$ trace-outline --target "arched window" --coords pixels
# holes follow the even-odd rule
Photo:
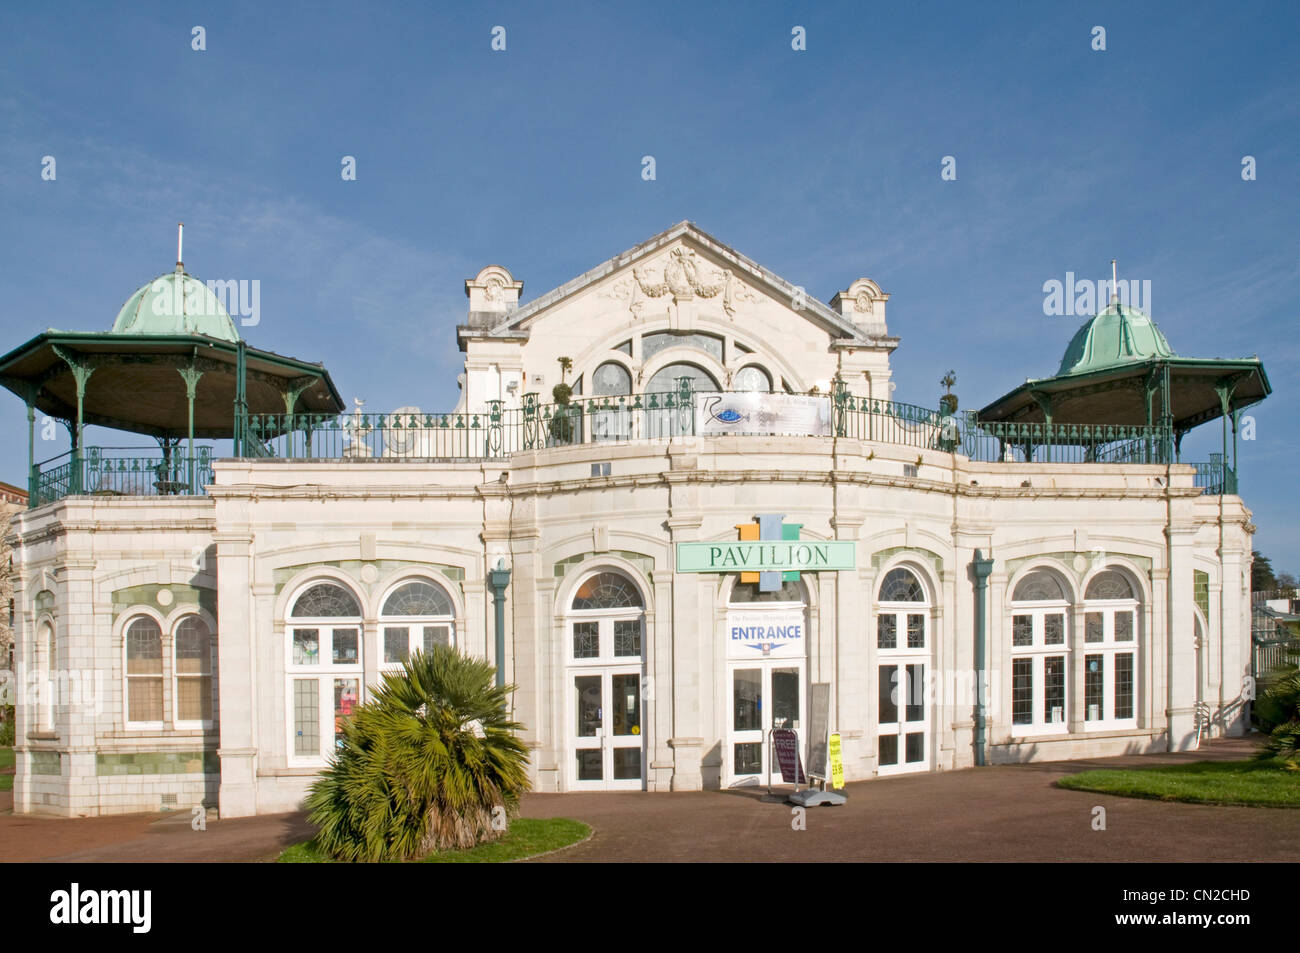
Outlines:
[[[1043,570],[1035,570],[1024,576],[1017,584],[1013,593],[1012,602],[1060,601],[1066,599],[1064,590],[1058,579],[1051,572]]]
[[[641,359],[648,362],[655,354],[670,347],[689,347],[704,351],[721,364],[723,357],[723,339],[716,335],[698,332],[656,332],[643,335],[641,343]]]
[[[404,581],[393,589],[383,602],[380,621],[383,637],[381,666],[396,669],[417,651],[431,652],[435,645],[454,646],[454,610],[451,597],[441,585],[425,579]]]
[[[1016,584],[1011,595],[1011,653],[1012,723],[1015,734],[1068,731],[1068,694],[1067,663],[1069,652],[1066,635],[1069,604],[1064,587],[1058,577],[1049,570],[1037,569],[1026,573]]]
[[[183,723],[209,725],[213,722],[212,672],[215,641],[206,623],[197,615],[185,615],[178,624],[174,636],[174,678],[175,720],[178,725]]]
[[[664,366],[655,373],[646,386],[646,393],[659,393],[676,392],[679,387],[679,378],[688,378],[693,393],[715,392],[720,390],[716,380],[706,371],[697,365],[686,363],[676,363]]]
[[[618,396],[631,394],[632,382],[631,375],[627,369],[620,364],[613,362],[608,362],[598,366],[592,376],[593,390],[593,396]]]
[[[880,602],[926,602],[924,589],[914,574],[905,568],[897,568],[887,573],[882,582],[880,589]]]
[[[757,583],[737,582],[733,587],[729,601],[733,605],[742,605],[756,603],[797,603],[804,604],[806,600],[806,592],[801,581],[783,581],[780,589],[772,591],[762,591]]]
[[[733,377],[732,384],[733,390],[743,392],[761,392],[768,393],[772,391],[772,384],[770,376],[762,368],[752,365],[741,368]]]
[[[140,616],[128,623],[125,633],[126,722],[130,725],[161,726],[163,719],[163,666],[162,633],[158,624],[152,617]]]
[[[323,581],[307,586],[293,600],[289,616],[286,665],[288,720],[290,739],[290,760],[300,764],[319,764],[334,751],[343,721],[360,701],[363,664],[362,614],[359,601],[350,590],[336,582]],[[333,710],[333,719],[322,719],[322,713]]]
[[[609,569],[592,572],[581,579],[567,608],[568,664],[567,680],[570,764],[570,783],[578,788],[641,788],[644,783],[645,744],[641,690],[643,668],[645,600],[639,587],[623,573]]]
[[[631,437],[634,419],[631,410],[626,406],[627,402],[605,401],[596,403],[597,408],[609,404],[609,409],[594,409],[590,414],[591,435],[593,440],[624,440]],[[594,396],[615,397],[632,395],[632,378],[630,373],[621,363],[607,362],[599,366],[592,374]]]
[[[886,650],[926,648],[926,621],[928,613],[924,611],[927,600],[924,589],[914,573],[905,568],[895,568],[885,575],[879,590],[881,609],[877,614],[877,648]],[[900,643],[901,632],[907,633],[905,643]]]
[[[1104,570],[1093,577],[1086,589],[1085,599],[1090,601],[1117,600],[1135,600],[1136,597],[1128,577],[1121,572],[1114,570]]]
[[[47,621],[41,624],[37,648],[37,653],[44,652],[44,657],[38,667],[41,676],[38,691],[40,702],[38,709],[38,720],[40,728],[44,730],[53,730],[55,726],[55,705],[58,676],[57,671],[57,642],[54,626]]]
[[[606,571],[596,573],[584,580],[575,593],[572,609],[579,611],[609,609],[640,608],[644,605],[639,589],[625,576],[620,573]]]
[[[638,587],[626,575],[613,571],[599,571],[585,578],[577,588],[571,604],[571,639],[572,659],[576,661],[594,661],[604,659],[639,659],[643,653],[642,642],[644,600]]]
[[[319,583],[305,590],[295,601],[291,616],[296,618],[303,617],[358,617],[362,614],[358,602],[351,592],[339,585],[332,583]]]
[[[878,586],[875,625],[877,656],[877,750],[878,770],[885,774],[924,770],[929,767],[929,702],[926,691],[926,669],[929,659],[929,625],[930,603],[926,589],[912,569],[899,566],[886,573]]]
[[[1107,568],[1094,575],[1085,589],[1084,622],[1084,726],[1091,730],[1131,727],[1136,724],[1136,666],[1139,620],[1137,591],[1128,576],[1119,569]]]

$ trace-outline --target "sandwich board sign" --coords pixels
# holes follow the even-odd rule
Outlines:
[[[838,732],[830,735],[828,747],[828,753],[830,764],[831,783],[833,788],[837,790],[844,788],[844,776],[842,754],[841,738]]]
[[[773,744],[783,783],[806,784],[807,778],[804,773],[798,747],[798,738],[795,731],[788,729],[775,729],[772,734]]]
[[[810,728],[809,733],[808,778],[822,782],[822,788],[811,787],[805,790],[792,793],[786,801],[805,807],[825,805],[843,805],[846,801],[845,795],[825,789],[826,782],[831,779],[828,769],[828,751],[830,746],[829,719],[830,683],[814,683],[811,687],[809,699],[809,712]]]

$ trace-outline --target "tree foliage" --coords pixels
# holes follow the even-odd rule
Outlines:
[[[431,653],[418,653],[405,663],[401,672],[386,673],[373,701],[359,707],[342,725],[339,751],[309,792],[310,819],[321,827],[315,841],[321,849],[342,860],[365,861],[405,860],[424,856],[436,850],[470,847],[505,833],[501,820],[516,812],[520,795],[527,789],[527,750],[516,734],[522,726],[508,719],[507,700],[513,688],[494,685],[495,669],[487,662],[465,656],[449,646],[435,646]]]
[[[1289,762],[1290,767],[1300,770],[1300,663],[1300,651],[1293,650],[1289,654],[1286,665],[1274,672],[1268,677],[1254,706],[1254,714],[1257,725],[1268,734],[1260,750],[1260,757],[1277,757]]]
[[[1278,588],[1277,580],[1269,558],[1258,551],[1253,551],[1253,560],[1251,572],[1251,586],[1252,592],[1270,591]]]

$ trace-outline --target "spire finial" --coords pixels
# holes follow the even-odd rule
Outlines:
[[[1111,304],[1115,304],[1118,302],[1117,281],[1117,260],[1112,258],[1112,281]]]
[[[177,254],[176,268],[177,272],[183,272],[183,222],[178,223]]]

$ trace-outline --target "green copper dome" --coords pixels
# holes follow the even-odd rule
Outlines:
[[[1057,376],[1085,373],[1120,365],[1176,356],[1162,333],[1149,317],[1139,310],[1114,301],[1103,311],[1088,321],[1078,330],[1065,351]]]
[[[162,275],[138,289],[122,306],[112,328],[113,333],[155,335],[199,334],[235,343],[240,339],[235,324],[218,298],[204,283],[185,273],[179,264],[176,271]]]

